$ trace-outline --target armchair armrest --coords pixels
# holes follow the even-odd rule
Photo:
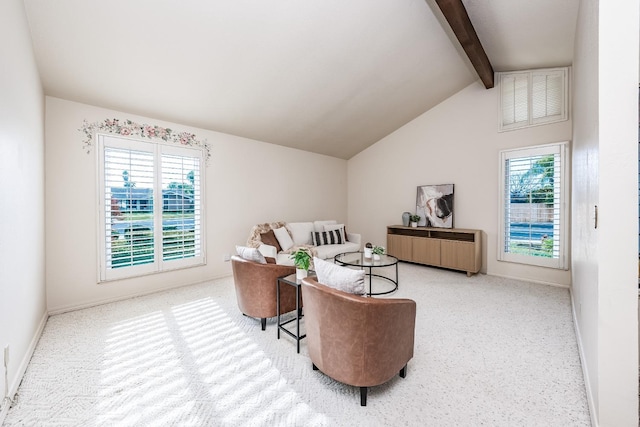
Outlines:
[[[393,299],[374,299],[372,303],[367,305],[368,310],[366,320],[369,326],[365,343],[365,355],[375,355],[375,358],[365,358],[367,369],[373,377],[377,375],[391,377],[406,365],[413,356],[416,309],[415,301],[408,299]],[[390,372],[386,374],[380,371],[391,368]]]

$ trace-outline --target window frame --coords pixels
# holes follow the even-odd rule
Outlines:
[[[498,238],[497,257],[498,261],[510,262],[564,270],[569,270],[569,247],[568,234],[569,228],[567,223],[569,216],[569,178],[569,151],[570,145],[568,141],[563,141],[555,143],[511,149],[501,150],[499,154],[499,175]],[[506,227],[506,217],[507,203],[510,203],[510,194],[509,183],[506,177],[506,161],[512,159],[552,155],[558,155],[558,163],[560,182],[558,186],[559,201],[558,206],[558,231],[557,235],[558,247],[558,258],[551,258],[513,253],[505,251],[505,246],[507,242],[507,235],[509,231]],[[554,230],[554,242],[556,239],[556,234]]]
[[[97,232],[98,256],[98,283],[102,283],[200,266],[206,265],[205,193],[205,157],[202,149],[158,142],[152,142],[136,138],[119,135],[100,133],[95,133],[96,143],[98,214]],[[115,268],[108,267],[107,256],[109,242],[107,236],[107,219],[105,169],[105,148],[111,148],[151,153],[153,157],[153,212],[154,234],[154,258],[153,262],[138,265]],[[199,164],[199,231],[195,237],[199,244],[199,253],[192,257],[163,260],[163,241],[162,218],[163,210],[162,175],[162,160],[164,154],[174,156],[181,156],[196,159]]]
[[[498,132],[503,132],[547,124],[565,121],[569,119],[569,73],[570,67],[561,67],[559,68],[552,68],[496,73],[498,78],[499,85],[498,128]],[[533,80],[535,76],[551,76],[554,75],[561,76],[562,82],[561,97],[562,95],[561,112],[559,115],[553,115],[536,118],[533,117]],[[514,78],[523,76],[527,77],[527,120],[504,125],[504,112],[503,110],[505,101],[504,88],[504,80],[508,78]]]

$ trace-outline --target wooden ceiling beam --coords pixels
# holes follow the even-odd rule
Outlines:
[[[474,28],[471,22],[467,12],[461,0],[435,0],[473,66],[487,89],[494,87],[494,71]]]

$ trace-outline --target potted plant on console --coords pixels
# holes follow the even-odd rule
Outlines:
[[[411,227],[417,227],[417,225],[421,218],[419,215],[415,214],[414,214],[410,216],[410,223]]]
[[[307,277],[308,271],[310,267],[311,261],[311,254],[308,249],[304,248],[300,248],[291,254],[291,258],[292,258],[296,267],[296,279],[302,279]]]

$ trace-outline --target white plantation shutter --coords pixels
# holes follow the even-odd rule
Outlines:
[[[153,263],[154,259],[153,228],[153,221],[133,220],[128,214],[135,212],[146,212],[153,216],[153,153],[126,149],[112,148],[106,148],[104,154],[105,182],[104,203],[106,220],[104,224],[105,238],[106,264],[108,268],[118,268]],[[123,251],[114,250],[117,243]]]
[[[162,154],[162,161],[163,223],[163,237],[162,254],[165,261],[194,257],[201,254],[201,220],[200,159],[196,157]],[[183,182],[182,186],[173,184]]]
[[[501,192],[500,203],[501,221],[498,260],[510,261],[563,269],[567,267],[565,248],[566,242],[566,198],[567,176],[566,157],[567,143],[560,143],[522,149],[508,150],[500,152],[501,172]]]
[[[528,124],[528,74],[512,74],[504,77],[501,82],[502,96],[502,121],[503,125],[509,125]]]
[[[532,88],[532,116],[531,120],[533,124],[552,122],[565,120],[565,93],[564,88],[565,72],[561,71],[547,71],[545,72],[534,72],[531,74]]]
[[[500,89],[499,131],[511,130],[536,125],[561,121],[568,119],[568,68],[559,68],[506,73],[498,73]]]
[[[203,224],[202,151],[186,147],[177,147],[108,135],[98,135],[98,161],[100,198],[99,247],[100,281],[106,281],[175,269],[204,263]]]

